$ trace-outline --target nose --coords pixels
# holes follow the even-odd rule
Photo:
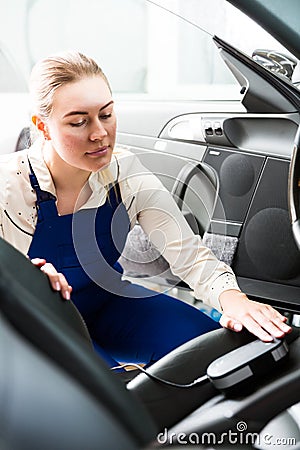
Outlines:
[[[105,127],[101,121],[100,119],[97,119],[93,125],[92,126],[92,127],[89,138],[91,141],[95,141],[100,140],[100,141],[105,137],[106,137],[108,133],[107,132]]]

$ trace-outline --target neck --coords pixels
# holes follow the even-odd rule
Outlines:
[[[57,208],[60,215],[69,214],[73,213],[81,207],[87,201],[91,194],[91,190],[87,181],[90,175],[90,172],[71,166],[63,160],[59,156],[50,145],[44,145],[44,160],[51,174],[55,186],[57,201]]]

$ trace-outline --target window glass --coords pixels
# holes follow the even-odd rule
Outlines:
[[[121,92],[145,92],[145,75],[147,56],[147,39],[146,6],[144,1],[130,0],[89,0],[85,2],[78,0],[37,0],[31,8],[28,22],[29,34],[29,45],[32,62],[59,50],[79,50],[95,58],[108,76],[114,91]],[[43,31],[48,28],[50,23],[54,30],[48,34]]]
[[[13,61],[10,59],[8,54],[4,52],[3,48],[0,48],[0,93],[11,92],[22,92],[26,91],[26,81],[21,72],[15,65]]]
[[[156,3],[143,0],[89,0],[88,4],[79,0],[38,0],[33,3],[29,12],[28,29],[29,37],[28,41],[32,63],[50,53],[64,49],[76,49],[91,55],[99,62],[109,79],[115,93],[147,94],[157,98],[206,98],[217,97],[230,98],[238,96],[239,86],[220,58],[209,34],[179,17],[192,15],[203,19],[203,11],[199,4],[205,7],[210,3],[206,0],[201,2],[190,0],[167,0]],[[204,26],[210,28],[222,21],[223,0],[214,0],[221,8],[217,18],[208,11]],[[50,38],[44,31],[50,23],[55,27],[55,33]],[[167,9],[175,11],[177,15],[170,13]]]
[[[250,55],[255,48],[266,48],[282,50],[280,45],[256,24],[224,0],[89,0],[85,2],[76,0],[0,0],[1,10],[6,12],[0,18],[0,38],[9,48],[25,77],[28,77],[31,67],[38,59],[57,51],[72,49],[79,50],[95,58],[109,78],[115,94],[173,99],[183,98],[202,99],[238,99],[240,87],[220,57],[218,50],[211,39],[215,34]]]

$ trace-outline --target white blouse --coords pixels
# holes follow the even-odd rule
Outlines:
[[[173,198],[157,177],[142,165],[136,155],[126,149],[117,147],[114,153],[109,169],[112,178],[110,181],[118,179],[123,203],[127,209],[132,226],[138,221],[150,240],[169,263],[172,273],[187,283],[194,291],[195,297],[220,310],[219,295],[224,291],[230,289],[240,290],[232,269],[224,263],[217,260],[213,253],[203,245],[200,236],[194,234],[187,223]],[[56,195],[55,187],[50,173],[44,161],[41,143],[38,141],[28,149],[0,156],[0,235],[27,256],[35,229],[37,218],[36,205],[36,195],[29,181],[29,160],[37,177],[41,189]],[[92,191],[91,196],[81,208],[94,208],[104,204],[106,197],[105,183],[101,171],[91,173],[88,181]]]

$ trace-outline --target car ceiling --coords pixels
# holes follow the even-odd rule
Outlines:
[[[280,0],[226,0],[247,15],[260,25],[291,52],[296,58],[300,59],[300,23],[299,19],[300,15],[300,4],[299,0],[289,0],[288,2]]]

